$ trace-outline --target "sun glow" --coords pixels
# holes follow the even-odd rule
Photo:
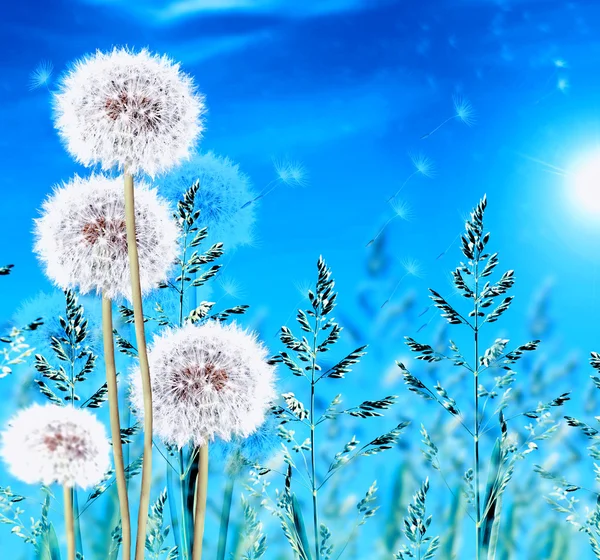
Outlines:
[[[568,188],[571,192],[573,201],[579,208],[587,213],[592,213],[596,215],[600,215],[600,150],[591,154],[578,165],[574,170],[573,174],[568,174]]]

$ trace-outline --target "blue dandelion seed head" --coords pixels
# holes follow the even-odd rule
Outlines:
[[[23,302],[13,316],[11,323],[18,328],[22,328],[41,317],[44,323],[34,330],[25,333],[26,341],[30,346],[35,348],[35,353],[43,355],[53,364],[55,355],[51,347],[51,337],[64,336],[64,331],[60,323],[59,317],[66,318],[66,301],[64,292],[57,290],[49,292],[40,292],[34,297]],[[103,352],[102,329],[102,316],[100,299],[88,296],[79,296],[78,301],[84,308],[84,318],[88,320],[87,329],[87,336],[85,343],[97,356]]]
[[[201,185],[196,197],[194,206],[201,211],[198,221],[199,227],[208,227],[208,235],[202,246],[206,249],[215,243],[222,242],[226,251],[252,243],[255,220],[254,204],[241,209],[243,205],[255,196],[250,180],[229,158],[219,156],[210,151],[202,154],[198,154],[158,182],[159,191],[174,204],[183,198],[183,194],[198,180]]]
[[[228,442],[220,440],[216,441],[210,448],[215,460],[227,462],[234,461],[241,464],[245,462],[251,464],[259,463],[263,464],[276,454],[281,447],[281,440],[278,434],[278,428],[281,421],[272,414],[269,414],[261,426],[247,438],[234,438]]]

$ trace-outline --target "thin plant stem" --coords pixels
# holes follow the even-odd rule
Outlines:
[[[124,177],[125,207],[128,249],[130,269],[135,328],[142,385],[144,417],[144,444],[140,499],[135,554],[135,560],[144,560],[146,534],[152,477],[152,432],[153,428],[151,383],[145,333],[140,278],[139,261],[137,247],[135,219],[134,182],[132,175],[126,171]]]
[[[398,217],[398,216],[399,215],[396,214],[387,220],[377,233],[366,245],[366,247],[368,247],[376,241],[381,235],[386,228],[392,221]]]
[[[73,511],[72,488],[65,485],[63,488],[64,510],[65,522],[65,533],[67,545],[67,560],[75,560],[76,555],[75,544],[74,515]]]
[[[179,485],[180,493],[180,501],[182,517],[182,526],[183,538],[181,555],[182,559],[186,560],[190,558],[189,543],[189,539],[187,534],[186,507],[185,487],[184,483],[185,479],[185,461],[183,451],[183,447],[179,451],[179,461],[180,481]]]
[[[315,389],[316,381],[315,376],[316,370],[317,338],[320,326],[319,323],[320,314],[316,311],[313,344],[313,354],[311,372],[311,388],[310,411],[310,419],[311,467],[311,473],[313,512],[313,521],[315,545],[315,560],[320,560],[319,533],[318,496],[318,488],[316,476],[315,426]]]
[[[479,254],[477,254],[477,259],[475,262],[475,285],[474,302],[475,322],[474,329],[475,351],[474,376],[474,400],[475,406],[474,443],[475,481],[475,490],[476,502],[475,506],[476,520],[476,560],[480,560],[481,553],[480,548],[481,512],[480,479],[479,440],[480,425],[478,384],[479,368],[479,281],[478,273],[479,271],[478,264]]]
[[[220,522],[220,531],[218,545],[217,560],[225,560],[228,532],[230,521],[232,505],[233,491],[235,482],[235,478],[233,475],[228,478],[225,489]]]
[[[112,300],[102,296],[102,322],[106,376],[110,419],[110,423],[115,472],[118,493],[121,521],[123,560],[129,560],[131,555],[131,526],[123,450],[121,439],[121,430],[119,410],[117,377],[113,335]]]
[[[393,195],[388,198],[387,202],[390,202],[398,196],[398,195],[403,189],[413,176],[415,176],[418,172],[419,174],[419,170],[417,169],[406,178],[406,179],[399,188]]]
[[[198,472],[196,484],[195,512],[194,519],[194,540],[193,545],[192,560],[201,560],[206,512],[208,481],[208,442],[200,447],[198,457]]]
[[[431,131],[425,135],[421,136],[421,139],[425,139],[432,135],[433,134],[448,122],[457,117],[457,115],[452,115],[452,116],[448,118]]]

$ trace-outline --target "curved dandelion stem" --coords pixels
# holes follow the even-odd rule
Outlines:
[[[112,301],[103,296],[102,301],[102,323],[107,387],[109,408],[112,444],[121,520],[123,560],[129,560],[131,553],[131,530],[129,508],[121,435],[121,430],[119,414],[118,391],[114,349],[112,313]]]
[[[398,196],[398,195],[403,189],[413,176],[419,173],[419,169],[417,169],[412,173],[410,174],[402,184],[398,190],[391,196],[388,198],[387,202],[390,202]]]
[[[419,139],[425,139],[431,136],[432,135],[442,127],[449,122],[454,119],[458,117],[456,114],[449,117],[440,124],[438,126],[428,133],[420,137],[422,138]]]
[[[208,479],[208,442],[199,448],[198,461],[198,474],[196,484],[195,511],[194,520],[194,539],[192,556],[192,560],[201,560],[202,556],[202,550],[207,499]]]
[[[400,279],[395,286],[390,295],[383,303],[380,308],[383,308],[392,299],[404,278],[410,273],[406,272]]]
[[[124,175],[125,207],[128,250],[130,269],[135,329],[142,383],[144,416],[144,442],[140,500],[136,541],[135,560],[144,560],[146,534],[152,477],[152,432],[153,428],[151,383],[145,333],[140,277],[139,262],[136,238],[134,186],[133,176],[126,171]]]
[[[243,209],[257,201],[263,198],[272,192],[278,185],[281,179],[273,179],[263,188],[259,194],[249,201],[242,205],[240,209]],[[269,189],[269,188],[274,182],[276,184]]]
[[[75,560],[75,540],[74,519],[72,495],[72,488],[65,485],[63,487],[64,510],[65,524],[65,533],[67,544],[67,560]]]
[[[395,219],[399,217],[396,213],[395,215],[388,219],[375,236],[375,237],[370,240],[366,245],[366,247],[367,247],[374,243],[383,232],[389,224],[390,223]]]

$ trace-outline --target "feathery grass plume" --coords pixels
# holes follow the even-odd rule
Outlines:
[[[67,303],[65,293],[61,290],[56,289],[49,291],[41,291],[32,297],[28,298],[21,303],[13,315],[11,321],[15,327],[39,322],[38,326],[27,336],[29,343],[35,348],[35,352],[44,356],[50,360],[54,357],[52,339],[64,335],[64,328],[61,323],[61,318],[65,315]],[[86,346],[97,355],[102,352],[102,338],[101,311],[99,302],[96,298],[88,296],[80,296],[78,298],[79,305],[83,306],[85,318],[87,322],[86,329]]]
[[[458,95],[453,96],[454,114],[446,119],[431,131],[421,137],[421,139],[425,139],[431,136],[443,126],[452,120],[457,119],[459,120],[468,126],[472,126],[475,121],[475,116],[473,108],[470,102],[466,99]]]
[[[374,237],[368,242],[366,246],[368,247],[374,243],[378,239],[388,226],[394,219],[399,218],[405,221],[411,221],[413,214],[409,204],[404,201],[397,201],[394,199],[389,202],[394,212],[393,216],[387,220]]]
[[[166,56],[160,56],[143,49],[137,52],[122,48],[115,48],[110,52],[98,51],[75,62],[71,70],[62,77],[58,92],[54,94],[55,125],[67,149],[76,161],[88,167],[99,164],[103,170],[117,169],[132,174],[143,172],[152,177],[168,170],[189,156],[203,129],[201,118],[205,111],[203,95],[197,93],[191,77],[181,71],[179,66]]]
[[[206,227],[208,231],[207,243],[221,242],[229,250],[252,243],[255,212],[253,207],[240,208],[254,193],[249,177],[239,170],[239,166],[226,157],[219,156],[210,151],[202,154],[197,154],[160,180],[159,189],[168,199],[177,202],[183,199],[184,195],[192,185],[199,182],[199,188],[194,198],[194,210],[199,210],[200,214],[197,222],[200,227]]]
[[[54,69],[52,62],[48,60],[42,60],[29,75],[29,90],[32,91],[43,86],[47,88],[50,83]]]
[[[131,299],[131,292],[124,205],[121,182],[102,175],[93,174],[86,179],[75,176],[71,181],[56,189],[43,205],[42,216],[35,220],[35,232],[36,240],[34,249],[45,268],[46,274],[61,289],[76,288],[83,294],[93,292],[111,299],[126,298]],[[136,211],[137,215],[136,236],[140,257],[140,272],[142,291],[147,293],[167,278],[169,270],[176,259],[179,230],[176,223],[171,218],[171,212],[165,200],[158,196],[157,191],[140,182],[136,188]]]
[[[432,515],[426,516],[426,498],[429,487],[429,481],[427,477],[413,497],[413,501],[408,507],[408,513],[404,520],[404,534],[409,542],[409,546],[403,545],[402,549],[396,553],[394,557],[398,560],[407,560],[411,558],[415,558],[426,560],[434,558],[435,553],[439,546],[440,540],[438,536],[432,537],[426,535],[432,519]],[[422,547],[426,547],[424,551]]]
[[[554,490],[546,499],[551,506],[558,512],[566,515],[566,521],[579,530],[587,534],[590,546],[595,558],[600,559],[600,492],[589,490],[583,486],[568,480],[563,476],[550,471],[540,465],[536,465],[536,472],[543,478],[551,481],[554,485]],[[577,429],[591,443],[587,448],[588,454],[592,460],[596,461],[600,460],[600,431],[585,422],[573,417],[565,416],[568,425]],[[596,352],[591,352],[590,363],[595,372],[591,377],[595,388],[600,390],[600,354]],[[586,515],[584,519],[576,504],[580,501],[577,496],[582,490],[590,493],[595,505],[586,508]],[[600,468],[594,463],[595,482],[600,484]]]
[[[336,305],[337,296],[329,268],[321,256],[318,262],[318,276],[315,290],[308,290],[310,309],[298,311],[297,318],[300,329],[308,335],[298,339],[287,326],[281,329],[281,341],[290,352],[282,351],[272,359],[272,363],[284,363],[293,375],[303,379],[307,387],[306,396],[309,400],[308,407],[292,392],[281,394],[285,405],[275,407],[274,412],[281,418],[280,437],[286,442],[284,458],[288,468],[285,478],[285,490],[278,494],[277,507],[273,510],[279,518],[285,535],[295,554],[302,559],[330,559],[334,545],[330,529],[320,521],[319,493],[340,470],[360,457],[375,455],[392,448],[397,443],[408,422],[402,422],[388,432],[362,445],[354,435],[333,458],[326,471],[318,471],[317,462],[320,450],[317,434],[317,427],[345,416],[362,419],[382,416],[396,401],[395,395],[378,400],[367,400],[354,407],[341,410],[342,395],[338,394],[326,409],[319,412],[316,406],[317,389],[327,380],[339,380],[344,378],[365,353],[365,345],[358,348],[330,367],[323,367],[322,354],[330,350],[339,339],[342,329],[334,320],[331,314]],[[373,506],[377,489],[374,483],[357,505],[357,519],[336,557],[341,556],[348,545],[355,538],[358,528],[375,514],[377,507]],[[299,485],[304,486],[311,496],[312,505],[310,512],[313,523],[312,543],[309,542],[304,522],[304,513],[297,495]],[[260,475],[268,474],[269,468],[256,468]],[[293,424],[296,429],[288,429],[284,424]]]
[[[271,181],[262,189],[258,195],[246,202],[241,207],[242,210],[246,208],[269,194],[282,184],[289,186],[298,186],[302,187],[308,185],[307,170],[301,162],[284,159],[274,161],[274,166],[276,174],[276,178]]]
[[[435,168],[431,159],[420,153],[416,154],[410,154],[409,156],[415,169],[405,180],[394,194],[388,198],[388,202],[392,202],[415,175],[420,174],[427,178],[431,178],[435,176]]]
[[[267,351],[253,333],[243,330],[233,322],[226,325],[213,320],[200,326],[189,323],[179,329],[166,329],[154,339],[149,354],[152,378],[155,434],[168,444],[175,445],[179,448],[189,444],[199,447],[218,437],[226,441],[234,437],[248,437],[265,421],[265,414],[274,398],[274,369],[267,362]],[[143,414],[141,387],[139,377],[134,370],[132,377],[132,404],[137,414]]]
[[[417,359],[428,363],[445,361],[472,374],[473,413],[471,426],[458,403],[438,381],[432,390],[407,369],[403,363],[397,361],[408,389],[426,400],[435,401],[460,424],[473,440],[473,461],[465,476],[470,506],[468,513],[475,524],[475,548],[476,560],[494,557],[498,538],[504,492],[513,475],[516,461],[537,449],[537,441],[547,439],[559,428],[551,418],[551,408],[561,406],[570,398],[566,392],[547,403],[541,403],[533,409],[505,418],[505,411],[509,404],[512,386],[517,376],[512,367],[528,353],[536,349],[540,341],[532,341],[510,350],[508,339],[498,339],[483,353],[480,348],[483,326],[496,322],[509,308],[513,298],[505,295],[514,285],[515,278],[512,270],[506,272],[493,284],[489,279],[499,263],[498,254],[485,252],[491,234],[484,232],[483,219],[488,200],[484,197],[473,211],[465,226],[461,248],[467,263],[461,263],[452,274],[456,288],[473,304],[467,315],[460,312],[435,290],[430,290],[432,301],[449,324],[464,326],[473,337],[474,361],[470,363],[456,344],[450,341],[451,355],[436,352],[431,346],[406,337],[406,343]],[[497,435],[491,452],[487,486],[483,495],[480,481],[482,470],[482,446],[485,442],[484,436],[495,431]],[[520,417],[536,419],[536,426],[530,424],[523,442],[515,434],[509,434],[509,422]],[[423,428],[427,460],[441,472],[438,448]],[[498,415],[498,429],[490,425],[494,415]],[[489,380],[490,373],[499,372],[499,376]],[[488,405],[495,407],[492,413],[487,409]]]
[[[12,475],[28,484],[39,483],[46,485],[54,483],[69,487],[77,486],[86,489],[98,483],[104,476],[110,465],[109,458],[109,444],[104,427],[91,412],[84,409],[50,404],[42,406],[36,404],[17,413],[9,422],[8,428],[2,433],[2,442],[1,455]]]

